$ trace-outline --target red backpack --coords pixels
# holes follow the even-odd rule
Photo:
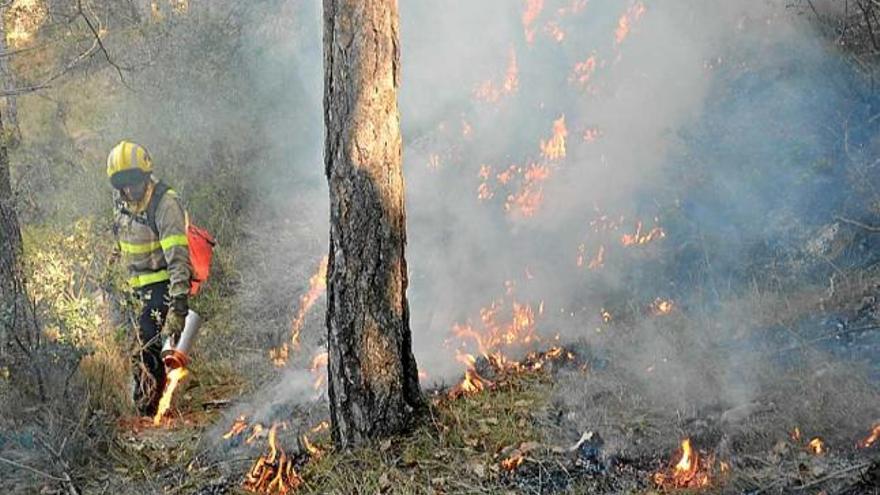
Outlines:
[[[209,276],[213,252],[216,241],[212,235],[205,229],[190,223],[189,216],[185,211],[186,233],[192,271],[190,285],[190,297],[198,294],[202,285],[206,282]],[[170,187],[160,181],[156,186],[147,209],[147,218],[150,226],[156,235],[159,236],[158,229],[155,219],[155,213],[159,202]]]

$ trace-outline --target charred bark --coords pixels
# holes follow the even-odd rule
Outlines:
[[[408,429],[426,405],[418,384],[417,367],[411,348],[411,334],[406,290],[408,284],[405,251],[406,239],[402,150],[397,95],[399,79],[398,13],[397,0],[324,0],[324,61],[325,168],[330,190],[330,245],[327,284],[328,303],[326,319],[329,353],[329,392],[333,441],[338,447],[349,447]]]

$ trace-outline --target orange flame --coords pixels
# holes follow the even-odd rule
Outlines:
[[[282,449],[277,446],[277,433],[278,423],[271,427],[269,434],[269,453],[261,456],[254,464],[243,482],[243,488],[254,493],[269,495],[285,495],[298,488],[303,484],[303,480],[295,470],[293,463]]]
[[[577,62],[569,79],[570,82],[586,89],[588,88],[593,75],[597,67],[597,58],[595,52],[582,62]]]
[[[542,11],[544,2],[543,0],[526,0],[526,7],[522,15],[522,20],[526,41],[530,44],[534,41],[535,33],[535,29],[533,25],[535,21]]]
[[[691,443],[689,438],[685,438],[681,444],[681,457],[672,469],[670,473],[659,472],[654,474],[653,481],[659,486],[669,486],[677,488],[695,488],[709,486],[710,478],[708,471],[701,471],[701,460],[697,452],[692,449]],[[707,465],[711,465],[714,461],[710,460]]]
[[[164,391],[159,403],[157,411],[153,419],[153,424],[157,426],[161,425],[162,419],[167,411],[170,407],[174,392],[181,380],[186,377],[188,373],[187,369],[183,367],[179,367],[171,370],[168,374]]]
[[[497,103],[504,97],[514,94],[518,89],[518,66],[516,52],[512,47],[509,52],[507,69],[506,68],[503,82],[499,85],[494,81],[490,79],[482,82],[474,89],[473,94],[476,100],[488,103]]]
[[[540,147],[543,156],[550,160],[557,160],[566,157],[565,140],[568,134],[565,122],[565,116],[563,115],[553,123],[553,136],[546,141],[541,140]]]
[[[625,246],[644,245],[656,240],[664,238],[666,234],[660,227],[655,227],[645,235],[642,232],[643,225],[641,221],[637,221],[636,231],[633,235],[628,234],[624,234],[621,239],[622,244]]]
[[[589,270],[596,270],[602,268],[604,265],[604,254],[605,252],[604,245],[599,247],[599,249],[596,255],[590,262],[588,266]]]
[[[329,421],[324,420],[314,427],[310,429],[311,434],[312,433],[318,433],[325,430],[329,429],[330,425]]]
[[[673,301],[669,300],[665,300],[660,298],[656,298],[651,307],[654,314],[659,316],[669,314],[673,310],[674,306]]]
[[[306,435],[302,435],[301,438],[302,445],[309,454],[311,456],[314,458],[320,457],[324,452],[318,448],[313,444],[311,443]]]
[[[590,143],[595,142],[600,136],[601,138],[602,133],[600,129],[593,127],[595,128],[590,128],[585,130],[583,134],[583,141]]]
[[[560,22],[553,20],[555,21],[549,21],[544,27],[544,32],[548,35],[554,40],[558,43],[560,43],[564,40],[565,36],[565,32],[558,23]]]
[[[264,436],[263,434],[265,430],[264,426],[260,423],[256,423],[252,428],[250,436],[246,439],[245,443],[249,445],[258,439]]]
[[[811,452],[816,455],[820,455],[824,454],[826,450],[824,440],[820,437],[814,437],[809,441],[808,446]]]
[[[643,3],[639,2],[628,8],[628,10],[619,19],[617,28],[615,32],[615,44],[620,45],[628,35],[631,29],[631,25],[635,22],[639,20],[641,16],[645,13],[646,9]]]
[[[518,450],[514,450],[514,452],[507,458],[501,461],[500,465],[504,470],[509,471],[513,471],[519,467],[523,463],[524,459],[522,452]]]
[[[880,437],[880,422],[874,426],[871,434],[864,440],[858,445],[862,448],[868,448],[872,446]]]
[[[316,272],[309,280],[309,289],[306,294],[300,296],[300,307],[296,316],[291,325],[291,344],[294,349],[298,349],[300,345],[300,335],[305,319],[306,314],[326,289],[326,281],[328,265],[328,257],[324,255]],[[275,366],[281,367],[286,364],[289,354],[289,347],[286,342],[281,347],[270,350],[270,358]]]
[[[326,372],[324,371],[328,364],[329,360],[329,355],[327,351],[320,352],[313,357],[310,370],[315,378],[314,384],[313,386],[315,390],[319,390],[324,384],[326,380]]]
[[[240,415],[234,422],[230,430],[225,434],[223,436],[224,439],[230,439],[238,436],[246,430],[248,425],[247,424],[245,415]]]

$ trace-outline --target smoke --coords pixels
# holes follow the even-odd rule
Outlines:
[[[632,342],[618,351],[618,365],[639,371],[656,367],[652,380],[666,380],[669,396],[684,397],[689,389],[707,390],[734,404],[749,400],[756,375],[736,365],[754,349],[729,346],[731,338],[760,323],[740,293],[808,239],[810,231],[844,207],[842,172],[822,166],[841,160],[840,131],[845,120],[869,111],[860,100],[861,83],[797,13],[780,1],[617,2],[593,0],[467,1],[427,0],[400,2],[403,77],[400,98],[407,192],[411,322],[416,359],[431,383],[455,380],[462,370],[453,355],[461,342],[449,333],[455,324],[481,325],[481,309],[495,303],[501,319],[511,320],[514,302],[532,307],[542,336],[595,342],[608,331],[602,310],[621,320]],[[323,175],[321,14],[319,2],[285,2],[283,29],[267,29],[249,45],[246,71],[262,113],[256,120],[271,145],[262,151],[251,185],[261,196],[248,209],[254,241],[252,264],[238,302],[247,314],[265,307],[285,310],[266,316],[270,328],[282,328],[297,306],[290,289],[305,286],[327,246],[327,190]],[[323,306],[313,308],[302,335],[307,348],[324,341]],[[657,299],[673,301],[677,318],[662,320],[650,306]],[[688,362],[699,349],[701,360],[716,368],[711,380]],[[644,245],[624,246],[622,237],[639,233]],[[561,124],[565,128],[563,157],[558,149]],[[712,312],[728,319],[706,324]]]

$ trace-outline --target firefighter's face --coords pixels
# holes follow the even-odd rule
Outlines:
[[[120,191],[124,200],[134,203],[141,201],[146,193],[147,180],[144,180],[140,182],[132,185],[123,186]]]

